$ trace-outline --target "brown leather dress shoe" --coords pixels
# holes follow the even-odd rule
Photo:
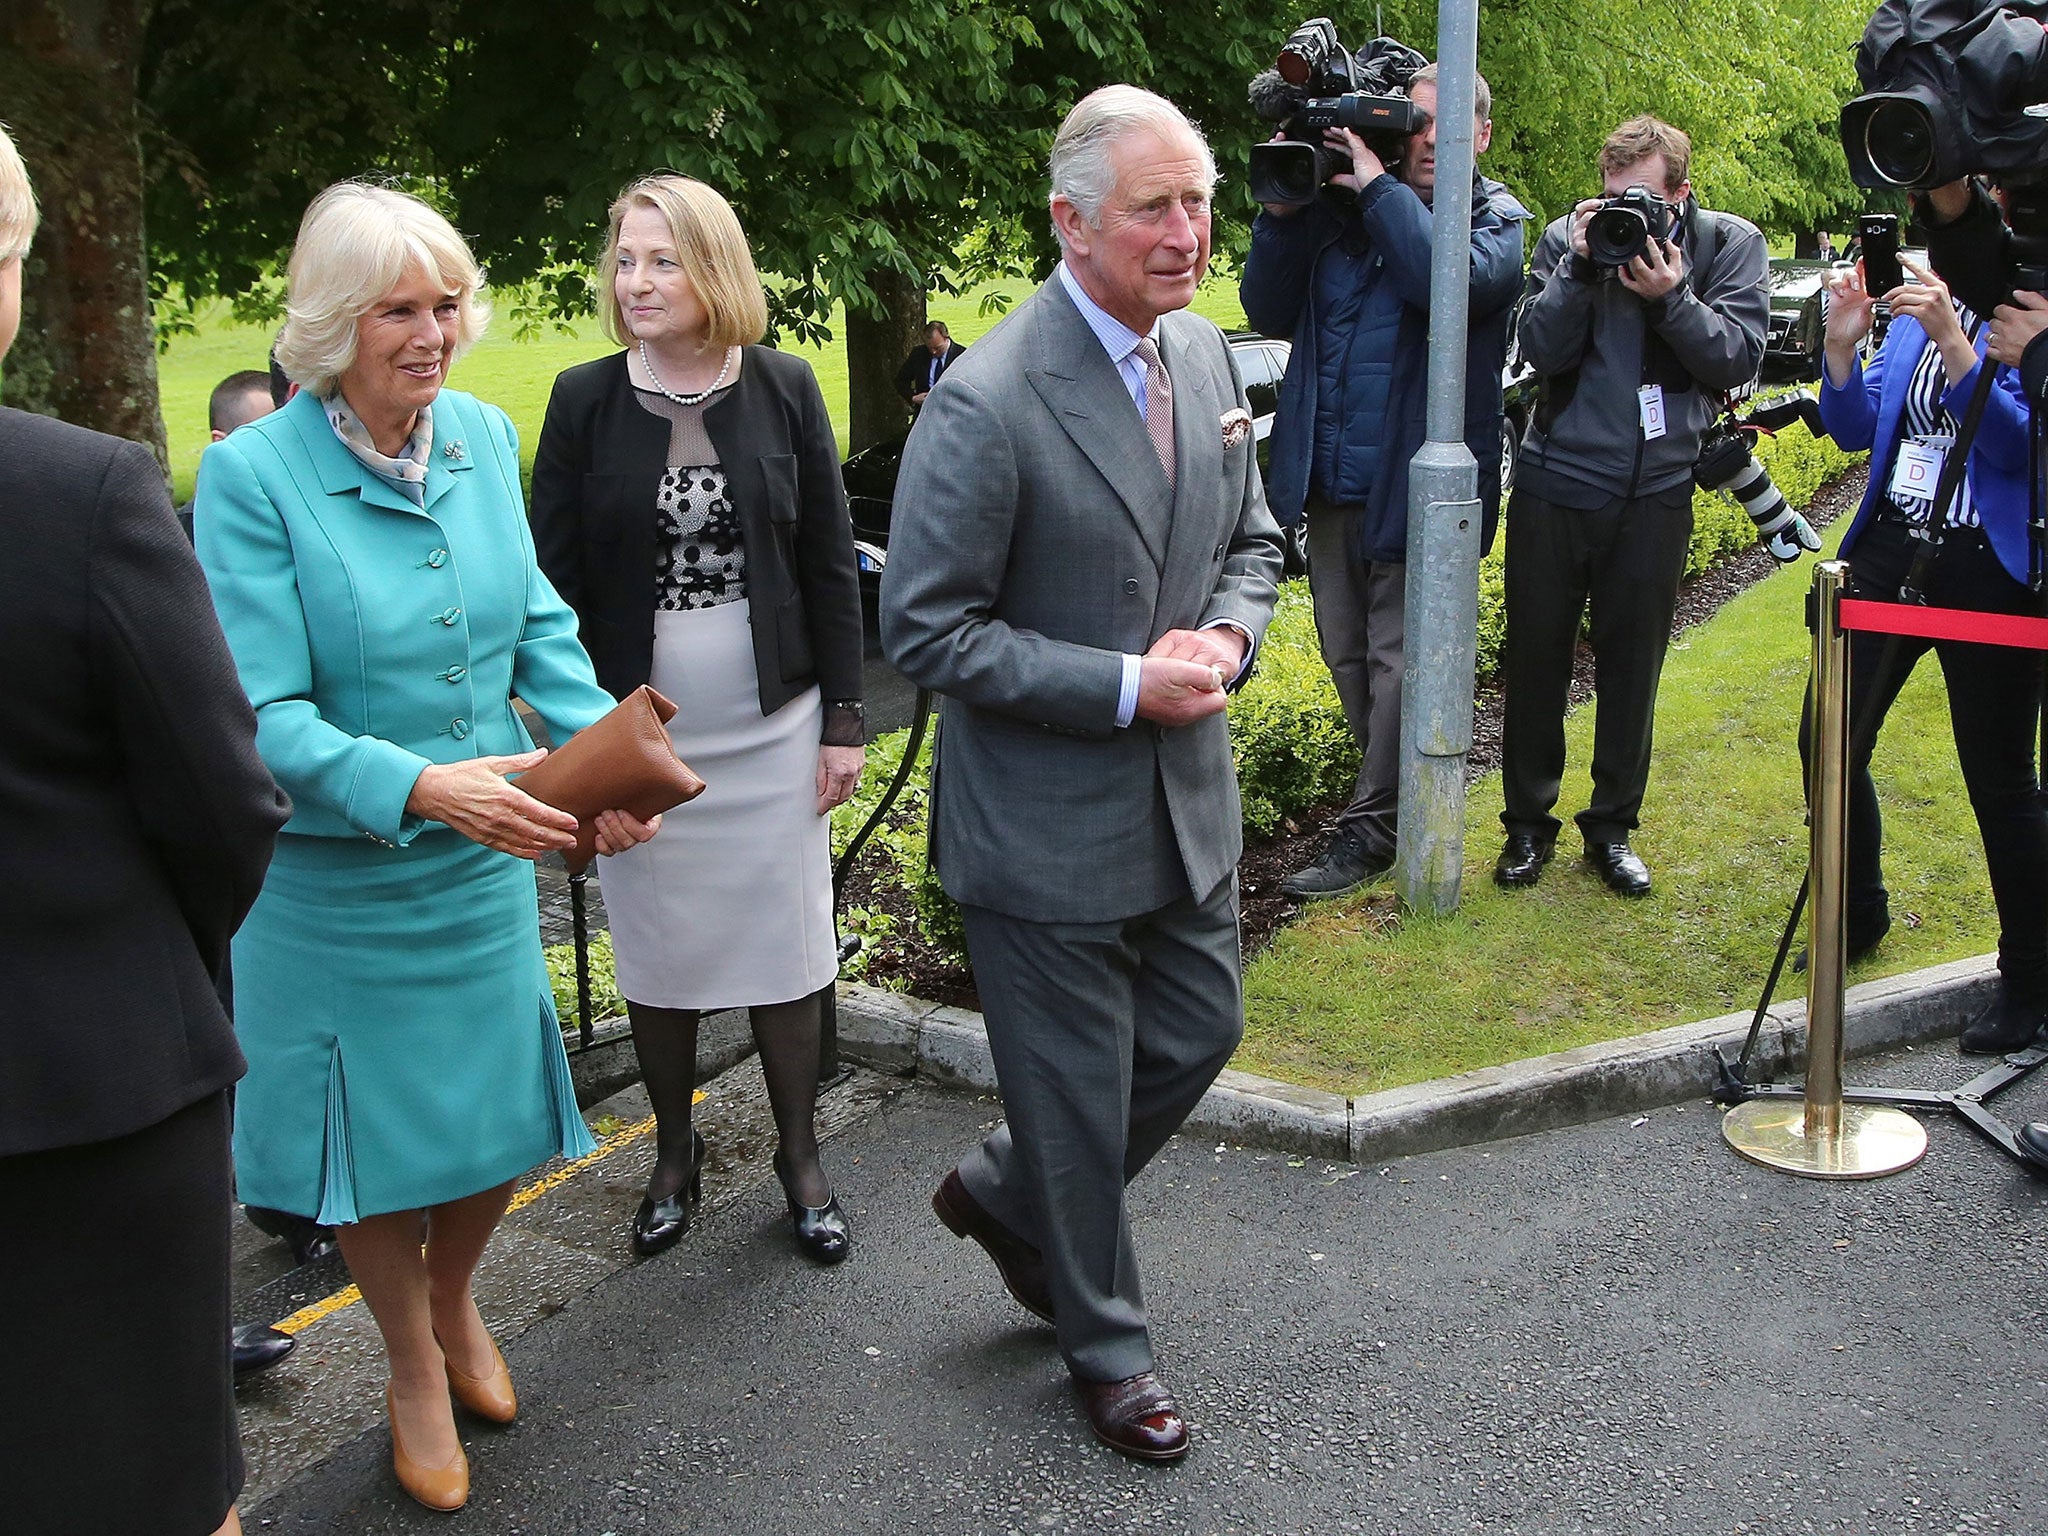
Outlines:
[[[1050,1325],[1054,1320],[1053,1304],[1041,1254],[991,1215],[969,1192],[956,1169],[948,1173],[932,1198],[933,1209],[943,1224],[959,1237],[973,1240],[982,1246],[996,1266],[1010,1296],[1028,1311]]]
[[[1095,1436],[1119,1452],[1142,1460],[1171,1461],[1183,1458],[1189,1447],[1189,1435],[1183,1418],[1169,1390],[1150,1372],[1120,1381],[1098,1382],[1074,1378]]]
[[[504,1359],[493,1341],[493,1369],[483,1377],[470,1376],[458,1369],[451,1360],[443,1360],[453,1399],[470,1412],[493,1423],[510,1424],[516,1419],[518,1408],[516,1393]]]

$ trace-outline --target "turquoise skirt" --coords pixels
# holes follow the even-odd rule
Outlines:
[[[531,864],[483,847],[449,830],[433,828],[400,849],[361,840],[282,834],[260,897],[234,942],[235,1025],[250,1067],[236,1095],[234,1154],[239,1199],[335,1224],[459,1199],[515,1178],[556,1155],[580,1156],[594,1146],[579,1114],[539,944],[536,886]]]

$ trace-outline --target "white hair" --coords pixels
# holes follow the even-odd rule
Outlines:
[[[1185,134],[1198,148],[1208,189],[1213,192],[1217,174],[1212,152],[1200,130],[1176,105],[1161,96],[1134,86],[1119,84],[1102,87],[1076,103],[1058,130],[1050,154],[1050,198],[1067,200],[1091,228],[1100,228],[1102,210],[1117,180],[1111,154],[1115,144],[1134,132],[1150,132],[1165,140]],[[1055,234],[1066,241],[1054,220]]]
[[[27,254],[38,224],[38,211],[35,196],[20,154],[4,126],[0,126],[0,264]]]
[[[442,215],[416,196],[364,182],[344,181],[324,190],[306,210],[293,247],[288,270],[287,317],[274,353],[288,377],[321,398],[330,398],[356,357],[359,319],[402,281],[422,271],[458,297],[462,314],[453,357],[458,357],[482,336],[490,311],[480,294],[484,275],[465,242]]]

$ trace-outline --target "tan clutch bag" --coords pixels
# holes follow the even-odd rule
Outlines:
[[[539,801],[572,814],[578,819],[577,846],[563,855],[572,873],[586,868],[596,856],[594,817],[602,811],[618,808],[645,822],[694,798],[706,788],[704,781],[677,757],[664,726],[676,713],[676,705],[645,684],[515,782]]]

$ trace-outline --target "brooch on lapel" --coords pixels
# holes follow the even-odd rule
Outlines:
[[[1249,412],[1242,408],[1234,408],[1220,416],[1220,422],[1223,446],[1226,451],[1243,445],[1252,434],[1254,423]]]
[[[452,440],[446,444],[443,450],[444,456],[451,461],[462,462],[466,457],[466,449],[464,443],[460,440]]]

